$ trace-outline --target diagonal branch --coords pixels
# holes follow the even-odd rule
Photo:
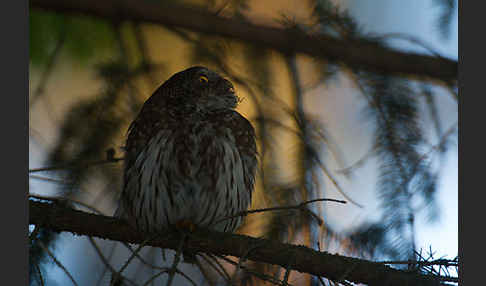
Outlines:
[[[420,54],[401,52],[362,40],[343,40],[321,34],[313,35],[294,28],[288,29],[253,24],[247,21],[222,17],[200,9],[163,2],[124,0],[85,0],[81,1],[69,0],[30,0],[31,7],[44,9],[64,13],[85,14],[109,19],[126,20],[156,24],[192,30],[196,32],[207,33],[235,39],[277,50],[285,54],[302,53],[327,59],[330,61],[344,64],[352,68],[381,73],[431,78],[450,83],[457,81],[458,71],[458,65],[457,61]]]
[[[309,248],[265,239],[253,238],[248,236],[200,230],[196,230],[186,237],[185,248],[190,252],[203,252],[218,255],[230,255],[238,257],[245,256],[251,260],[288,267],[288,260],[294,261],[291,269],[297,271],[325,277],[332,280],[343,280],[372,285],[440,285],[440,277],[421,275],[395,269],[379,263],[317,251]],[[29,223],[56,231],[68,231],[78,235],[92,236],[131,243],[141,243],[147,239],[146,235],[133,229],[126,223],[113,217],[91,214],[58,205],[29,200]],[[180,233],[164,233],[164,235],[147,243],[147,245],[164,248],[177,249],[180,243]],[[253,249],[248,254],[248,249]]]

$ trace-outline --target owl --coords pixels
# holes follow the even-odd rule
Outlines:
[[[217,222],[217,221],[247,209],[250,204],[254,187],[257,156],[255,132],[250,122],[235,110],[239,101],[232,83],[215,72],[204,67],[195,66],[175,74],[162,84],[144,104],[140,112],[130,126],[125,147],[124,177],[122,193],[115,216],[126,220],[141,231],[150,232],[161,232],[179,224],[190,224],[198,227],[225,232],[232,232],[242,223],[242,217],[237,217]]]

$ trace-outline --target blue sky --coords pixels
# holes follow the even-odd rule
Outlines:
[[[457,6],[451,24],[449,37],[445,40],[441,35],[437,23],[437,19],[440,9],[434,0],[374,0],[370,6],[371,1],[344,0],[351,14],[365,31],[380,34],[397,33],[411,35],[431,47],[442,55],[457,60],[458,58],[458,13]],[[441,176],[438,188],[438,202],[441,212],[439,220],[431,225],[427,223],[423,216],[419,216],[417,228],[417,248],[428,252],[430,245],[436,253],[434,257],[438,258],[444,255],[452,259],[458,252],[458,158],[457,145],[452,145],[449,150],[442,165]],[[457,105],[445,91],[438,89],[437,94],[438,103],[441,110],[440,114],[442,127],[444,131],[458,120]],[[426,52],[423,48],[402,40],[397,40],[393,42],[394,47],[410,51],[421,52]]]

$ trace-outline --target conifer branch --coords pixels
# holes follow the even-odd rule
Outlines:
[[[302,246],[288,244],[270,240],[250,237],[242,235],[214,232],[198,229],[186,237],[184,246],[187,251],[195,253],[200,252],[211,253],[217,255],[230,255],[238,257],[244,256],[251,260],[288,267],[288,261],[294,261],[289,269],[338,281],[348,281],[373,285],[441,285],[440,277],[418,274],[394,269],[380,263],[321,252]],[[29,200],[29,223],[56,231],[67,231],[79,235],[84,235],[131,243],[141,243],[147,240],[147,235],[137,231],[121,220],[111,217],[87,213],[54,203],[48,203]],[[145,243],[151,246],[164,248],[177,249],[180,243],[181,234],[177,233],[164,233],[164,235]]]
[[[259,25],[244,20],[227,18],[193,7],[182,6],[166,2],[124,0],[85,0],[81,1],[69,0],[30,0],[31,7],[63,13],[83,14],[91,16],[100,17],[110,20],[143,22],[178,28],[188,29],[193,31],[226,37],[277,50],[285,54],[302,53],[312,56],[324,58],[332,62],[344,64],[355,69],[388,74],[414,76],[420,78],[429,78],[449,83],[457,82],[458,70],[458,62],[453,60],[425,55],[397,51],[366,40],[343,40],[321,34],[317,35],[308,33],[296,28],[290,29]]]

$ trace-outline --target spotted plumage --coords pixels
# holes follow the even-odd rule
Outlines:
[[[192,67],[174,75],[161,85],[145,103],[140,112],[129,128],[125,149],[124,184],[118,208],[114,215],[125,219],[141,230],[149,232],[159,232],[182,221],[188,221],[198,226],[220,231],[233,232],[241,223],[242,217],[227,220],[214,224],[217,220],[247,209],[250,203],[253,190],[257,158],[254,129],[248,121],[235,110],[238,100],[231,83],[214,72],[203,67]]]

